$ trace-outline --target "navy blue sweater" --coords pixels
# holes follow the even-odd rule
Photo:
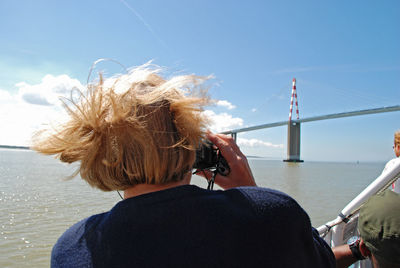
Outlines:
[[[53,267],[203,267],[335,267],[334,255],[329,247],[311,226],[308,215],[290,196],[274,190],[255,187],[243,187],[222,191],[210,191],[191,185],[187,185],[142,195],[121,201],[108,212],[92,216],[74,225],[61,236],[53,249],[51,263]]]

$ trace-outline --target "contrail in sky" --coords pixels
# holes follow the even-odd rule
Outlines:
[[[168,47],[164,41],[158,37],[152,28],[143,18],[136,10],[125,1],[124,0],[120,0],[121,4],[122,3],[139,19],[152,34],[160,43],[168,49]]]

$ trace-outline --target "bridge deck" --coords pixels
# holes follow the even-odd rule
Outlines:
[[[396,106],[391,106],[378,108],[361,110],[348,112],[338,113],[325,115],[317,116],[306,118],[295,120],[290,120],[293,122],[298,123],[315,121],[331,119],[346,117],[357,116],[369,114],[375,114],[380,113],[400,111],[400,105],[394,105]],[[280,126],[287,125],[289,121],[281,121],[279,122],[265,124],[244,128],[243,128],[221,132],[224,134],[228,134],[237,133],[256,130],[275,127]]]

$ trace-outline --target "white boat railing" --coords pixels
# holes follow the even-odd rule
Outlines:
[[[386,170],[369,185],[349,203],[344,208],[335,219],[317,228],[319,233],[331,247],[333,247],[345,244],[350,237],[357,234],[358,213],[363,204],[372,196],[387,189],[395,181],[400,178],[400,161],[398,161],[393,165],[391,166],[389,170]],[[355,265],[355,267],[371,267],[369,261],[362,261]]]
[[[400,178],[400,160],[390,168],[391,169],[383,173],[376,179],[344,208],[336,219],[325,224],[317,228],[319,234],[323,237],[325,237],[326,233],[333,227],[341,223],[345,223],[350,220],[351,217],[356,214],[361,207],[371,196],[376,194],[384,190],[389,186],[395,181]]]

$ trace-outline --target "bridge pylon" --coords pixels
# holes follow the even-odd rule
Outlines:
[[[300,130],[299,113],[297,96],[296,85],[296,80],[297,79],[293,78],[293,83],[292,90],[290,107],[288,124],[287,145],[287,159],[282,161],[289,162],[305,162],[300,159]],[[295,98],[296,110],[297,120],[292,120],[293,102]]]

